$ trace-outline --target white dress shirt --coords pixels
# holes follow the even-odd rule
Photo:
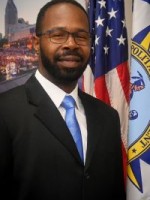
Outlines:
[[[63,118],[64,120],[65,118],[65,110],[61,105],[61,104],[63,100],[66,95],[70,95],[74,98],[76,103],[76,107],[75,110],[77,119],[80,127],[82,138],[83,147],[84,159],[84,163],[86,158],[87,142],[87,127],[86,118],[84,110],[84,108],[78,95],[78,85],[76,86],[74,90],[70,93],[69,94],[65,92],[47,79],[37,70],[35,74],[36,79],[37,79],[43,88],[54,103],[56,107],[57,107]]]

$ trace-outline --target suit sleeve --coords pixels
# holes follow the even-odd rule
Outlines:
[[[3,118],[0,113],[0,195],[3,196],[4,199],[8,199],[7,198],[11,192],[12,176],[13,172],[12,165],[12,154],[13,154],[11,146],[12,146],[11,141],[11,139],[8,133],[9,132],[6,124]]]
[[[120,196],[120,200],[125,200],[126,198],[125,189],[124,176],[123,169],[124,171],[123,166],[123,162],[122,147],[121,130],[120,124],[120,120],[118,112],[116,110],[116,114],[114,120],[115,120],[114,123],[116,123],[116,130],[118,141],[116,141],[117,148],[116,149],[116,170],[117,168],[116,175],[116,183],[117,181],[120,188],[120,191],[123,191],[119,194]],[[117,192],[117,187],[116,189],[116,194]],[[119,193],[119,190],[118,191]]]

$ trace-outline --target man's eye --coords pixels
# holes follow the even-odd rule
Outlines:
[[[63,33],[54,33],[56,34],[52,34],[51,37],[65,37],[65,34]]]
[[[76,38],[83,39],[83,40],[87,40],[88,38],[88,36],[86,35],[76,35]]]

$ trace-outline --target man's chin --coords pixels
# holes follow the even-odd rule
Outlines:
[[[76,75],[70,74],[72,75],[63,75],[55,77],[55,80],[60,83],[65,84],[71,84],[75,82],[77,82],[80,77],[80,75]]]

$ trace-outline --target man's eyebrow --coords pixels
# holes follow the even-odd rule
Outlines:
[[[62,30],[70,32],[69,31],[69,30],[65,27],[55,27],[49,30],[53,32],[53,31]],[[87,33],[89,32],[84,29],[82,28],[77,28],[74,32],[83,32]]]

